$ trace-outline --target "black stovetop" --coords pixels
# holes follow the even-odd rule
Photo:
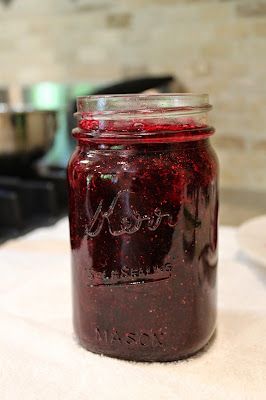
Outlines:
[[[26,233],[40,226],[47,226],[55,223],[56,221],[67,213],[67,187],[65,170],[51,170],[41,174],[29,170],[27,174],[23,173],[16,175],[0,175],[0,244],[8,239],[17,237]]]

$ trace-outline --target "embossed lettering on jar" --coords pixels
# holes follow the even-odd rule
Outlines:
[[[207,344],[215,331],[216,317],[217,220],[218,206],[217,173],[217,159],[209,141],[214,129],[208,125],[207,115],[210,108],[207,95],[179,94],[171,95],[91,96],[78,99],[77,128],[72,132],[78,144],[68,166],[69,194],[69,211],[72,257],[74,325],[76,335],[81,345],[91,351],[115,357],[139,361],[165,361],[176,360],[194,354]]]

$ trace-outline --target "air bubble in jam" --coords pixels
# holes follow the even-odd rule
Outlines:
[[[133,122],[133,126],[132,124],[134,130],[137,132],[140,132],[144,130],[145,129],[145,125],[143,123],[139,122],[135,122],[134,124]]]
[[[70,224],[72,255],[74,318],[75,331],[79,341],[84,347],[94,352],[125,359],[141,361],[170,361],[185,357],[198,351],[208,342],[214,333],[216,316],[217,221],[218,205],[217,180],[217,160],[208,138],[214,130],[191,119],[183,125],[179,123],[173,124],[137,121],[105,121],[103,133],[94,138],[89,134],[99,128],[98,121],[82,119],[74,134],[78,141],[78,146],[70,161],[68,171],[70,202]],[[126,139],[120,136],[121,132],[128,132]],[[150,136],[138,136],[149,131]],[[114,132],[112,136],[104,136],[108,132]]]

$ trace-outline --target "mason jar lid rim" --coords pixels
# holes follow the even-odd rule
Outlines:
[[[186,92],[184,93],[156,93],[152,94],[146,93],[140,93],[132,94],[134,93],[124,94],[104,94],[96,95],[78,96],[77,99],[81,99],[112,98],[120,98],[118,97],[125,98],[129,97],[142,98],[160,98],[171,97],[204,97],[208,99],[209,99],[209,95],[206,93],[200,93]]]
[[[142,93],[140,94],[95,95],[83,96],[77,98],[77,111],[76,116],[84,118],[92,116],[97,117],[104,118],[104,116],[111,115],[125,117],[126,114],[141,114],[145,118],[144,114],[148,115],[163,114],[168,114],[172,116],[176,113],[180,114],[190,114],[207,112],[212,108],[209,102],[209,98],[208,94],[179,93],[148,94]]]
[[[139,94],[115,94],[97,95],[93,95],[83,96],[77,97],[77,103],[78,109],[83,107],[87,107],[95,105],[100,105],[98,106],[103,107],[103,105],[109,106],[109,110],[112,106],[116,107],[120,105],[121,107],[127,105],[127,108],[129,108],[131,104],[139,104],[140,106],[147,107],[150,103],[155,104],[157,108],[164,107],[169,107],[169,103],[172,106],[179,107],[190,106],[194,107],[201,106],[209,106],[209,94],[187,93],[171,93],[149,94],[141,93]]]

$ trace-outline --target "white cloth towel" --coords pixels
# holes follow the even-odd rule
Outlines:
[[[191,359],[174,363],[135,363],[117,360],[95,355],[80,348],[73,339],[71,316],[71,279],[67,220],[65,218],[53,227],[37,230],[19,239],[8,242],[0,247],[0,400],[132,400],[172,400],[207,400],[257,400],[266,398],[266,269],[247,260],[238,248],[235,228],[221,227],[220,232],[219,293],[219,308],[218,331],[216,339],[208,350]]]

